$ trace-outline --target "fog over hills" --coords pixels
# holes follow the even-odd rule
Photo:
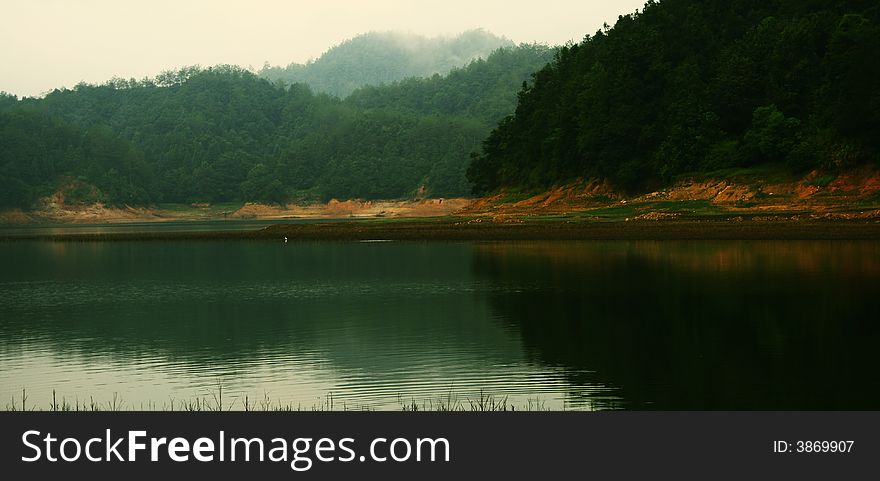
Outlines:
[[[465,32],[455,37],[427,37],[414,34],[395,32],[373,32],[360,35],[332,47],[320,57],[304,64],[292,63],[285,67],[265,65],[259,72],[260,76],[271,81],[282,81],[288,84],[297,83],[306,83],[316,92],[345,97],[361,86],[386,84],[412,77],[429,77],[435,74],[444,74],[456,67],[463,67],[478,58],[485,58],[492,52],[500,47],[512,47],[514,42],[480,29]]]

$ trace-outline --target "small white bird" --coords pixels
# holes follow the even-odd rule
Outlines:
[[[289,242],[288,241],[288,239],[285,235],[284,240],[285,243]]]

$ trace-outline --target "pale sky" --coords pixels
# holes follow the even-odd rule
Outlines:
[[[264,61],[277,66],[316,58],[330,47],[356,35],[371,31],[398,31],[430,36],[453,35],[479,27],[517,42],[535,42],[558,45],[596,31],[606,22],[613,25],[618,16],[641,8],[646,0],[436,0],[414,1],[392,0],[359,1],[349,0],[141,0],[0,0],[0,90],[21,96],[38,96],[57,87],[72,87],[81,81],[99,84],[113,77],[134,78],[152,77],[163,70],[198,64],[204,66],[225,63],[260,69]]]

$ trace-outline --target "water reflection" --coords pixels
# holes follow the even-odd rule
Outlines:
[[[498,289],[492,282],[475,280],[472,271],[473,249],[469,244],[204,242],[72,243],[23,242],[3,245],[0,254],[6,268],[0,275],[0,387],[7,400],[25,385],[35,398],[47,399],[53,388],[70,396],[107,398],[116,390],[135,403],[198,395],[222,382],[229,396],[248,394],[252,400],[268,391],[273,398],[310,408],[331,392],[340,404],[399,410],[401,400],[429,401],[452,393],[464,400],[485,391],[520,405],[539,397],[549,407],[561,408],[570,396],[564,370],[534,363],[525,357],[518,333],[496,322],[487,302],[487,290]],[[584,387],[599,392],[601,386]]]
[[[206,394],[221,381],[227,398],[264,395],[309,409],[333,393],[337,406],[398,409],[402,399],[433,400],[453,394],[462,399],[489,392],[521,406],[538,397],[549,408],[792,409],[877,407],[878,393],[872,376],[877,364],[871,352],[879,337],[872,315],[880,284],[879,243],[808,242],[295,243],[243,242],[163,242],[85,243],[17,242],[0,246],[0,407],[27,386],[32,399],[47,401],[54,389],[70,398],[107,400],[116,391],[132,406]]]
[[[492,308],[502,314],[502,320],[520,332],[526,349],[535,360],[546,365],[566,367],[573,385],[600,382],[616,387],[622,407],[644,409],[877,409],[880,393],[876,381],[878,330],[876,320],[876,302],[880,289],[880,244],[866,242],[620,242],[571,244],[487,245],[477,247],[474,264],[477,276],[504,285],[530,284],[535,288],[516,292],[494,290],[490,295]]]

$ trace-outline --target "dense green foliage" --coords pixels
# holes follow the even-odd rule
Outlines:
[[[440,88],[460,100],[455,109],[440,111],[433,107],[420,110],[393,103],[383,108],[314,93],[305,85],[280,86],[238,67],[187,68],[140,81],[115,79],[102,85],[79,85],[71,90],[57,90],[38,100],[0,96],[0,200],[2,206],[25,206],[63,186],[76,186],[68,191],[67,199],[127,204],[241,201],[281,202],[302,199],[357,198],[397,198],[417,195],[452,196],[468,194],[470,187],[465,177],[469,157],[495,124],[486,116],[504,116],[513,110],[519,85],[547,62],[547,49],[527,46],[506,49],[447,76],[424,80],[424,89]],[[408,83],[373,89],[357,98],[379,95],[392,99],[406,99]],[[514,72],[501,81],[492,72]]]
[[[454,115],[479,119],[493,127],[504,117],[514,111],[517,98],[510,94],[519,90],[524,80],[530,78],[531,74],[552,60],[555,50],[541,45],[522,45],[517,48],[500,48],[484,59],[479,59],[462,68],[454,69],[446,76],[435,75],[429,78],[412,77],[389,85],[369,86],[359,89],[345,100],[349,104],[364,109],[384,109],[420,114]]]
[[[665,183],[684,173],[767,163],[786,163],[795,171],[821,166],[844,166],[878,159],[880,140],[880,3],[864,0],[717,0],[705,1],[665,0],[648,2],[642,12],[620,17],[616,25],[560,50],[552,63],[536,74],[534,83],[521,90],[515,114],[503,120],[485,141],[481,153],[474,158],[467,174],[480,194],[503,186],[540,187],[579,177],[605,177],[626,188],[637,189]]]
[[[453,38],[432,38],[389,32],[374,32],[361,35],[333,47],[316,60],[303,64],[293,63],[284,68],[265,65],[259,73],[260,76],[274,82],[281,81],[287,84],[300,83],[308,84],[315,92],[345,97],[361,86],[389,83],[412,77],[427,77],[437,74],[445,74],[453,68],[462,66],[478,58],[485,57],[500,47],[513,47],[513,42],[481,30],[472,30]]]
[[[136,179],[150,174],[141,154],[133,149],[128,143],[119,139],[105,127],[79,128],[63,122],[44,113],[20,110],[0,111],[0,167],[0,206],[27,207],[38,197],[48,195],[59,187],[59,172],[75,173],[102,186],[103,191],[98,191],[75,178],[69,183],[80,188],[71,192],[72,196],[84,201],[97,201],[112,198],[120,202],[138,203],[147,200],[148,196],[143,187]]]

